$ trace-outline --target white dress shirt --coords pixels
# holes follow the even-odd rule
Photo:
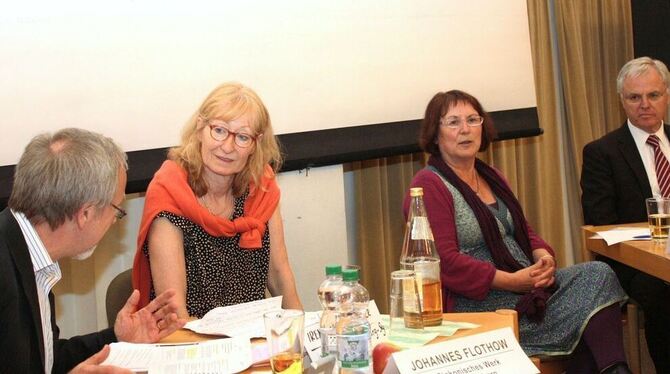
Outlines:
[[[654,147],[646,143],[649,136],[652,135],[641,129],[634,126],[628,119],[627,123],[634,140],[639,153],[642,159],[651,189],[653,197],[662,197],[655,170],[655,162]],[[670,143],[664,131],[663,123],[655,134],[660,140],[659,144],[662,152],[670,162]]]
[[[61,272],[57,262],[53,262],[44,245],[33,226],[23,213],[16,212],[12,210],[11,212],[17,221],[21,229],[29,251],[34,270],[40,310],[45,357],[45,374],[51,373],[54,359],[53,340],[53,335],[51,323],[51,309],[48,296],[52,288],[61,278]]]

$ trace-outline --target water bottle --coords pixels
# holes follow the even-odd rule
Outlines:
[[[372,368],[370,353],[370,325],[367,318],[363,313],[367,313],[367,300],[365,304],[365,312],[360,309],[363,305],[363,298],[369,299],[369,294],[362,285],[358,284],[358,269],[345,269],[343,273],[343,283],[338,292],[339,307],[338,311],[339,317],[336,324],[337,342],[337,365],[340,374],[370,373]],[[354,290],[359,285],[362,289]]]
[[[422,326],[439,326],[442,322],[442,291],[440,277],[440,260],[436,250],[433,236],[427,216],[423,200],[423,188],[410,188],[411,201],[400,261],[402,269],[415,271],[419,294],[419,304],[422,310],[406,311],[405,325],[409,327]]]
[[[342,285],[342,269],[340,265],[328,265],[325,267],[326,279],[320,285],[318,289],[318,295],[322,308],[322,315],[320,321],[320,325],[319,329],[321,342],[321,356],[324,357],[330,354],[336,354],[337,348],[335,325],[337,321],[337,310],[339,302],[336,299],[336,294],[338,290]]]
[[[369,309],[368,309],[370,298],[368,290],[360,283],[360,277],[358,269],[352,269],[353,274],[350,276],[352,281],[346,282],[352,290],[352,296],[353,300],[354,312],[359,314],[362,317],[367,319],[369,316]]]

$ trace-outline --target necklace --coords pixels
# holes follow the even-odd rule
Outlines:
[[[473,169],[474,175],[474,177],[476,185],[474,192],[477,194],[475,195],[480,195],[479,188],[479,179],[478,174],[476,171],[476,169]]]
[[[206,198],[204,197],[209,195],[204,195],[198,198],[198,199],[207,210],[209,213],[215,216],[224,216],[224,215],[228,209],[229,208],[225,207],[222,209],[218,211],[213,210],[208,203]]]
[[[465,182],[475,193],[476,195],[480,196],[479,187],[479,177],[475,167],[473,165],[473,176],[474,177],[470,178],[470,182],[465,181],[465,179],[460,176],[460,173],[456,172],[459,169],[450,163],[446,161],[444,162],[447,163],[447,164],[461,180]],[[476,186],[472,187],[473,183]]]

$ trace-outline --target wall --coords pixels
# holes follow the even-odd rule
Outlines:
[[[535,107],[535,99],[526,6],[526,0],[413,1],[409,0],[373,1],[343,1],[275,0],[170,2],[122,0],[106,3],[79,0],[45,1],[26,0],[3,7],[0,16],[0,77],[0,109],[6,142],[0,148],[0,165],[15,164],[24,145],[37,133],[70,126],[86,127],[115,138],[127,151],[172,146],[178,141],[180,129],[210,90],[223,81],[238,80],[256,89],[270,110],[278,134],[421,118],[426,102],[437,91],[459,87],[479,97],[490,111]]]

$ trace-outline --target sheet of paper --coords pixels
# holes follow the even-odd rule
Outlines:
[[[369,312],[368,320],[370,324],[370,332],[371,350],[378,344],[386,339],[388,335],[388,324],[384,324],[382,321],[380,312],[374,300],[370,300],[368,308]]]
[[[321,311],[316,312],[305,312],[305,327],[304,348],[309,357],[311,362],[318,362],[321,358],[321,335],[319,331]]]
[[[254,301],[247,303],[215,308],[210,311],[201,319],[188,322],[184,327],[198,333],[216,335],[252,337],[265,337],[263,314],[270,311],[281,309],[282,297],[278,296],[272,298]]]
[[[116,366],[136,371],[146,371],[150,373],[165,373],[170,372],[189,373],[202,372],[201,367],[214,367],[218,369],[208,372],[234,373],[239,372],[249,367],[252,363],[251,345],[248,338],[235,337],[237,338],[216,339],[197,343],[160,345],[159,344],[112,343],[110,354],[103,364]]]
[[[608,246],[625,241],[636,240],[650,240],[650,232],[649,228],[635,228],[620,227],[609,230],[597,232],[600,237],[605,240]]]
[[[479,327],[479,325],[467,322],[455,322],[443,320],[442,324],[438,326],[427,327],[423,330],[419,330],[408,328],[401,328],[392,335],[384,339],[402,348],[412,348],[422,346],[426,344],[440,335],[445,336],[450,336],[454,334],[460,329],[470,329]],[[389,319],[389,315],[381,315],[381,322],[388,331]]]

